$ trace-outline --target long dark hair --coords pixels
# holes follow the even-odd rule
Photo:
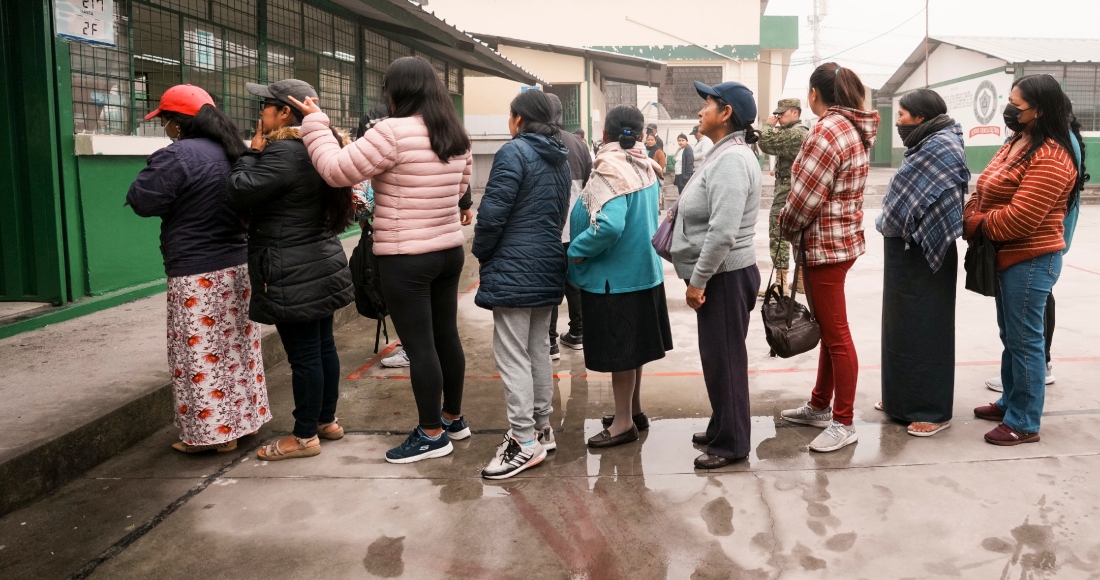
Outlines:
[[[618,105],[608,112],[604,124],[604,131],[608,138],[617,141],[623,149],[631,149],[636,145],[638,138],[642,133],[645,123],[644,116],[637,107],[629,105]]]
[[[510,103],[510,114],[514,117],[521,117],[524,122],[522,132],[537,134],[558,139],[561,128],[554,120],[553,104],[549,96],[539,90],[528,90],[519,94]]]
[[[855,72],[850,69],[844,68],[834,62],[829,62],[821,65],[812,73],[809,82],[811,88],[816,89],[823,102],[829,106],[839,106],[858,110],[862,110],[865,97],[865,87]]]
[[[1072,103],[1069,97],[1063,93],[1068,122],[1072,135],[1077,141],[1080,149],[1081,157],[1079,163],[1076,157],[1072,156],[1077,168],[1078,173],[1076,186],[1070,195],[1069,204],[1069,208],[1077,204],[1079,190],[1083,188],[1085,183],[1090,180],[1091,176],[1087,174],[1085,163],[1086,157],[1086,146],[1081,134],[1082,125],[1075,115],[1072,108]]]
[[[925,121],[930,120],[942,114],[946,114],[948,110],[945,102],[941,96],[935,91],[928,89],[918,89],[904,95],[899,102],[899,106],[909,112],[910,116],[918,117],[922,117]]]
[[[354,218],[353,192],[351,187],[333,187],[323,183],[326,194],[322,196],[325,212],[325,222],[326,230],[334,234],[340,234],[353,224]],[[341,148],[345,147],[348,143],[347,136],[330,126],[330,130]]]
[[[1070,126],[1068,122],[1073,109],[1067,109],[1067,99],[1059,84],[1051,75],[1045,74],[1026,75],[1015,80],[1012,87],[1019,88],[1021,97],[1032,107],[1036,109],[1036,117],[1030,129],[1030,143],[1024,155],[1013,162],[1013,166],[1029,159],[1049,139],[1063,148],[1070,158],[1074,159]],[[1071,202],[1075,201],[1074,195],[1071,191]],[[1082,171],[1078,170],[1078,181]]]
[[[396,60],[388,67],[383,83],[383,89],[391,108],[391,116],[396,117],[422,116],[428,131],[432,149],[444,164],[452,157],[465,154],[471,149],[471,142],[458,117],[457,112],[442,81],[433,66],[425,59],[418,57],[403,57]]]
[[[170,122],[174,122],[178,125],[180,132],[179,139],[200,138],[205,138],[215,142],[223,148],[228,159],[231,164],[236,162],[246,150],[241,133],[235,122],[219,109],[209,104],[204,104],[194,116],[190,116],[174,112],[165,111],[160,114]]]

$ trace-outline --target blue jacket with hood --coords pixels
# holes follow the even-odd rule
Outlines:
[[[567,148],[555,138],[531,133],[519,133],[496,153],[483,198],[478,209],[472,252],[480,263],[480,286],[474,301],[478,306],[489,309],[495,307],[528,308],[558,305],[563,301],[566,272],[566,255],[561,238],[567,214],[571,182]]]

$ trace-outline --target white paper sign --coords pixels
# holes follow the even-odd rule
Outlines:
[[[57,36],[74,40],[109,46],[115,46],[114,22],[114,0],[55,0],[55,6],[54,23]]]

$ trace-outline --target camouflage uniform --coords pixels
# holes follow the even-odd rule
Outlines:
[[[778,217],[784,206],[791,187],[791,167],[809,130],[799,120],[786,126],[778,128],[765,124],[758,143],[761,150],[766,153],[778,157],[775,169],[775,192],[769,215],[769,254],[776,269],[785,271],[789,265],[789,250],[790,244],[781,238],[778,222]],[[787,100],[779,101],[782,108]],[[793,106],[799,106],[796,99]]]

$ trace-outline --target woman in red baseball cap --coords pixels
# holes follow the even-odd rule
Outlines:
[[[160,245],[168,278],[167,302],[168,354],[173,390],[176,424],[180,429],[180,439],[172,448],[185,453],[234,451],[239,437],[256,432],[271,417],[264,378],[259,326],[249,321],[250,286],[247,265],[247,229],[241,217],[229,207],[226,183],[231,166],[245,150],[242,135],[234,121],[216,107],[207,91],[189,84],[170,87],[162,96],[160,104],[146,119],[160,118],[166,134],[176,141],[152,154],[128,191],[127,202],[140,217],[161,217]]]

